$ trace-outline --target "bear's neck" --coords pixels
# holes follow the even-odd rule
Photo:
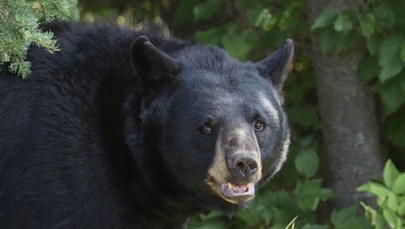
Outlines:
[[[139,119],[140,115],[140,107],[134,106],[136,104],[141,104],[141,97],[136,89],[136,85],[130,85],[126,84],[114,88],[108,87],[109,91],[105,90],[103,91],[107,95],[100,99],[100,103],[102,114],[100,124],[104,130],[105,135],[102,141],[108,148],[106,156],[111,165],[110,168],[113,177],[119,188],[116,190],[127,204],[126,212],[130,220],[138,220],[144,225],[140,228],[181,228],[185,223],[187,218],[200,210],[195,202],[188,193],[181,189],[164,164],[158,149],[160,136],[151,133],[159,133],[161,130],[154,130],[155,127],[141,128]],[[151,136],[146,133],[142,132],[142,129],[149,129]],[[141,206],[142,210],[136,209]]]

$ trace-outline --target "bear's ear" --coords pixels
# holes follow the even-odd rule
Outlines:
[[[283,86],[284,81],[285,81],[294,52],[293,41],[288,38],[283,44],[281,48],[280,48],[269,56],[262,60],[256,63],[257,67],[262,74],[271,81],[275,88],[280,92]]]
[[[150,89],[156,89],[166,85],[170,83],[179,72],[180,68],[178,63],[172,58],[168,55],[159,49],[149,41],[148,37],[142,35],[134,39],[136,40],[132,43],[131,52],[132,64],[135,72],[141,81],[143,85]]]

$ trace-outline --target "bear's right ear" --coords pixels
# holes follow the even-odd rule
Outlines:
[[[135,72],[143,84],[145,86],[149,89],[156,89],[166,85],[170,83],[179,72],[180,68],[178,63],[175,60],[159,49],[149,41],[148,37],[142,35],[137,37],[133,43],[131,48],[131,52],[132,64]]]

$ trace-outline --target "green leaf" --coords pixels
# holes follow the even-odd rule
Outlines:
[[[353,206],[351,207],[345,208],[339,211],[335,210],[332,212],[331,217],[331,221],[335,229],[357,228],[367,228],[370,226],[368,222],[363,218],[357,217],[357,206]]]
[[[273,210],[272,208],[268,208],[267,206],[274,206],[278,204],[273,200],[279,197],[281,198],[276,200],[279,201],[283,201],[281,197],[283,194],[274,192],[276,193],[271,193],[271,196],[269,195],[270,193],[266,193],[263,195],[259,195],[255,197],[255,200],[252,206],[246,211],[242,211],[238,213],[235,217],[244,222],[247,224],[251,224],[255,222],[259,222],[265,220],[265,221],[269,221],[274,217]],[[291,201],[291,197],[286,197]]]
[[[223,37],[221,41],[222,41],[223,47],[234,57],[240,59],[245,59],[247,55],[254,45],[256,41],[256,36],[255,32],[251,29],[248,29],[237,35],[233,33],[227,35]]]
[[[214,211],[207,214],[201,214],[195,217],[190,218],[189,222],[188,224],[189,228],[208,229],[221,229],[226,228],[226,225],[224,221],[220,218],[222,214],[218,211]]]
[[[338,33],[337,39],[336,52],[339,52],[347,50],[353,48],[357,42],[358,36],[357,32],[354,31],[354,30],[347,33]]]
[[[320,29],[324,28],[332,24],[333,23],[340,12],[340,10],[330,8],[323,11],[321,14],[315,21],[311,28],[311,30]]]
[[[405,62],[405,41],[403,41],[401,45],[401,49],[400,54],[402,62]]]
[[[373,9],[376,20],[377,21],[381,24],[381,26],[388,28],[392,28],[394,25],[396,20],[395,13],[390,5],[389,5],[385,3],[377,5],[374,9]]]
[[[331,217],[331,221],[332,223],[335,227],[340,226],[347,224],[351,225],[349,221],[352,220],[353,216],[357,215],[356,214],[357,208],[355,207],[350,207],[339,211],[335,210],[332,212]]]
[[[334,23],[334,27],[335,31],[340,32],[346,33],[352,30],[352,23],[350,19],[348,14],[344,13],[341,13],[337,18]]]
[[[317,119],[317,115],[315,107],[305,106],[300,107],[296,106],[298,107],[291,107],[288,111],[288,115],[291,121],[292,122],[300,125],[306,127],[310,126],[316,123]]]
[[[383,216],[371,207],[367,205],[363,202],[360,202],[360,205],[363,207],[364,211],[365,217],[370,220],[370,222],[374,227],[376,229],[386,229],[385,224]],[[371,228],[369,227],[362,227],[365,228]]]
[[[254,20],[254,26],[263,28],[263,29],[267,31],[271,25],[270,25],[271,23],[272,15],[269,9],[265,8],[261,9],[258,9],[257,15],[255,15]]]
[[[396,215],[394,211],[388,208],[384,208],[386,209],[383,209],[383,215],[386,221],[391,228],[400,228],[401,226],[401,220],[398,215]]]
[[[356,189],[356,191],[361,192],[368,192],[377,196],[378,197],[384,197],[388,195],[391,191],[384,186],[384,185],[374,182],[369,182],[367,183],[362,185]]]
[[[372,79],[377,76],[380,70],[380,68],[378,64],[378,59],[374,57],[370,56],[367,56],[360,61],[357,69],[357,73],[360,79],[363,83],[367,83]]]
[[[386,224],[383,216],[381,215],[383,214],[376,214],[375,220],[375,224],[373,224],[375,227],[375,229],[386,229]]]
[[[373,225],[375,224],[375,219],[377,214],[376,210],[369,206],[363,202],[360,202],[360,205],[363,207],[365,216],[370,220]]]
[[[386,86],[384,85],[378,89],[378,90],[380,94],[384,109],[385,114],[388,115],[396,111],[399,107],[405,103],[405,94],[402,90],[399,85],[395,84],[393,85],[388,85]]]
[[[312,179],[314,180],[310,180],[303,182],[299,182],[296,187],[294,191],[298,205],[301,210],[316,210],[320,201],[325,201],[333,197],[333,193],[331,189],[321,188],[321,180],[319,179]]]
[[[197,5],[198,4],[198,0],[182,0],[184,1],[180,1],[180,3],[178,7],[177,8],[175,16],[175,22],[177,23],[181,23],[190,22],[194,20],[194,14],[193,10],[196,4]]]
[[[400,75],[403,76],[396,79],[399,79],[399,86],[404,93],[405,93],[405,72],[402,72],[404,73]]]
[[[395,194],[400,195],[401,195],[405,194],[405,173],[404,173],[397,177],[392,186],[392,190]]]
[[[210,18],[215,14],[217,13],[220,7],[220,5],[221,1],[217,0],[208,0],[195,6],[193,10],[194,20],[195,21],[200,21],[205,20]]]
[[[373,14],[369,13],[368,13],[364,15],[360,15],[358,19],[359,20],[360,28],[362,35],[368,38],[375,32],[375,18]]]
[[[398,177],[400,174],[396,167],[395,166],[392,162],[391,160],[388,160],[385,165],[383,173],[384,182],[385,184],[388,188],[392,188],[392,186],[394,182]]]
[[[405,215],[405,196],[401,196],[403,197],[399,197],[398,204],[399,202],[399,205],[397,209],[397,213],[401,216],[404,217]]]
[[[317,154],[317,150],[316,147],[311,147],[311,148],[304,150],[296,156],[295,161],[295,165],[298,172],[304,175],[305,175],[305,177],[309,178],[313,177],[318,169],[319,165],[319,158]]]
[[[368,52],[372,55],[378,54],[376,53],[379,52],[379,48],[381,47],[382,40],[380,36],[377,34],[373,34],[367,39],[366,43]]]
[[[403,63],[401,59],[401,47],[403,39],[402,37],[398,35],[394,35],[384,40],[381,46],[380,51],[381,57],[380,55],[379,63],[382,68],[382,69],[379,76],[381,82],[383,82],[392,77],[398,74],[401,70],[403,66]]]
[[[329,227],[325,225],[310,224],[306,224],[300,229],[328,229]]]
[[[214,28],[204,31],[199,31],[195,32],[194,37],[199,42],[213,45],[217,45],[217,46],[221,45],[221,41],[223,37],[227,34],[227,28]]]
[[[390,192],[387,196],[386,203],[388,208],[394,211],[397,211],[398,205],[398,200],[396,196],[393,192]]]
[[[321,50],[323,53],[327,53],[334,49],[336,47],[337,41],[337,32],[331,29],[328,29],[322,33],[320,39],[320,44]]]
[[[201,222],[199,222],[191,221],[188,226],[190,227],[188,228],[199,229],[222,229],[227,228],[227,224],[222,220],[218,218],[214,218],[216,219],[205,220]]]

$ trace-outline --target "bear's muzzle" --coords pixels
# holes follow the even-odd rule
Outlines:
[[[255,134],[251,130],[248,125],[241,124],[234,128],[228,130],[220,128],[218,132],[214,159],[208,171],[208,177],[206,180],[207,185],[220,197],[233,204],[242,204],[254,198],[255,192],[255,186],[261,177],[261,164],[260,151]]]

